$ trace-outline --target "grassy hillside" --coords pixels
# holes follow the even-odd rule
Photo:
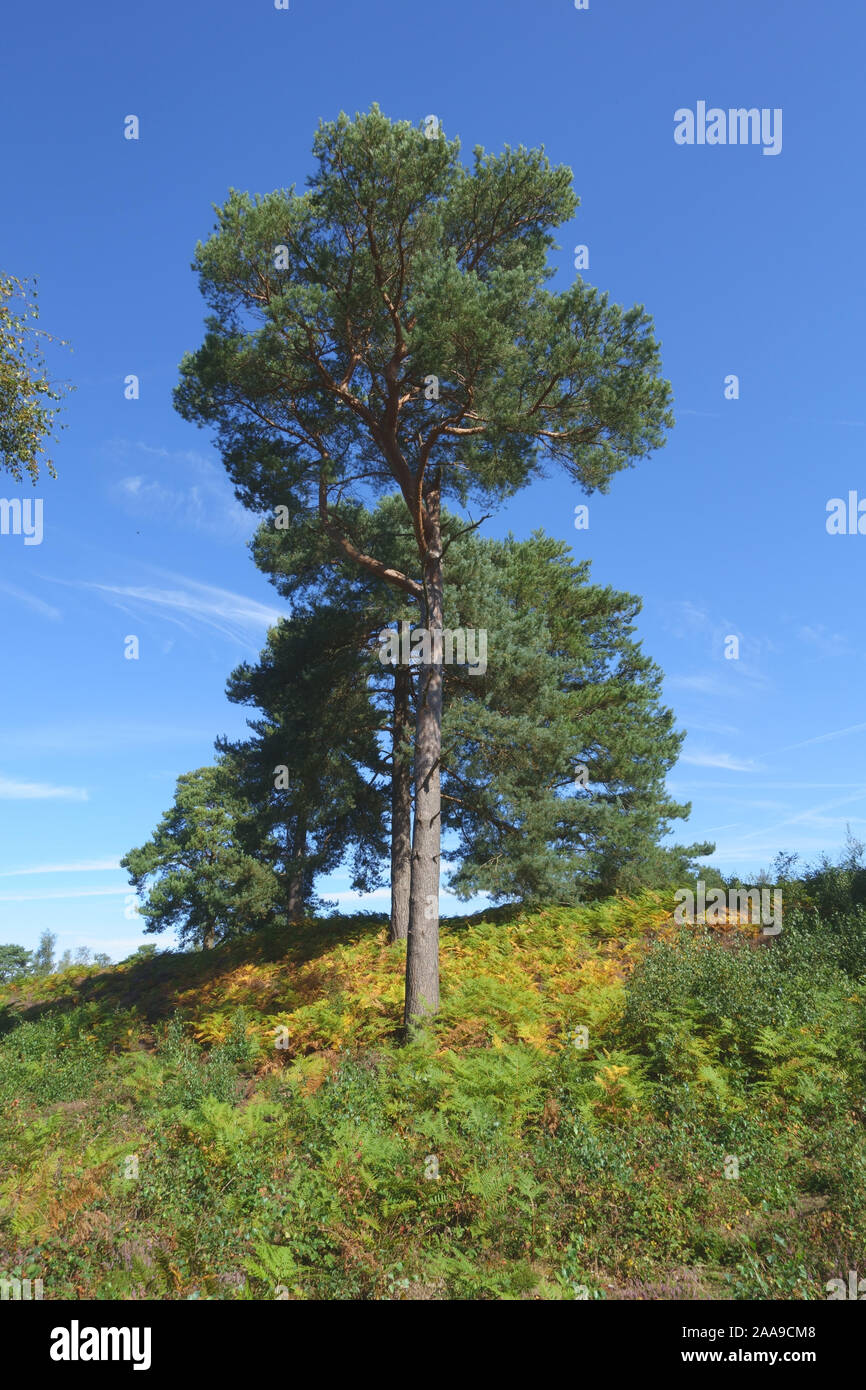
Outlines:
[[[317,920],[286,934],[265,932],[206,953],[162,954],[147,962],[20,981],[0,988],[0,1273],[43,1279],[45,1299],[64,1298],[825,1298],[824,1283],[862,1262],[866,1231],[863,962],[866,925],[856,913],[841,926],[799,907],[771,943],[738,924],[711,931],[675,927],[669,901],[649,895],[576,909],[526,912],[503,910],[443,924],[443,1009],[432,1030],[408,1047],[397,1038],[404,952],[386,945],[384,924],[370,917]]]

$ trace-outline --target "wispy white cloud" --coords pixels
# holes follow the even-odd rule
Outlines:
[[[762,826],[741,836],[741,842],[746,843],[759,837],[767,836],[771,833],[788,827],[805,825],[814,829],[823,828],[828,824],[825,813],[841,806],[866,800],[866,785],[863,785],[849,795],[837,798],[802,809],[768,826]],[[844,823],[844,818],[837,818],[837,823]]]
[[[197,451],[172,451],[138,442],[115,440],[105,447],[116,464],[131,460],[157,470],[162,466],[170,475],[170,480],[135,471],[118,479],[110,487],[110,498],[130,515],[141,521],[149,519],[197,530],[232,541],[252,535],[258,520],[236,500],[225,471]],[[189,481],[186,486],[177,487],[177,478]]]
[[[680,758],[680,762],[696,766],[722,769],[739,772],[750,772],[762,769],[751,760],[737,759],[728,753],[706,751],[683,754]]]
[[[83,898],[126,895],[131,892],[129,886],[116,888],[77,889],[27,893],[21,894],[0,894],[0,902],[21,902]]]
[[[35,724],[8,729],[0,728],[0,751],[10,754],[20,753],[22,747],[38,748],[40,753],[75,750],[76,754],[172,744],[199,743],[202,739],[202,728],[131,720],[113,721],[107,717],[103,720],[75,719],[54,724]]]
[[[751,780],[737,789],[737,800],[757,788],[787,791],[793,794],[808,790],[855,790],[862,784],[831,782],[779,781]],[[675,781],[682,788],[688,787],[723,788],[730,791],[732,785],[728,782],[692,778],[682,778],[671,776],[668,783],[672,787]]]
[[[823,656],[829,657],[852,654],[853,650],[847,635],[831,631],[819,624],[814,626],[804,625],[798,629],[797,636],[801,642],[814,647]]]
[[[751,661],[742,656],[738,659],[711,658],[713,667],[703,672],[687,675],[673,675],[665,677],[666,683],[674,688],[725,699],[732,697],[737,698],[768,689],[770,681]],[[717,652],[722,652],[724,641],[728,634],[737,635],[733,626],[725,627],[724,635],[719,631],[713,640],[713,649]],[[770,642],[761,644],[771,650]]]
[[[722,866],[736,866],[742,873],[750,867],[765,869],[769,867],[777,853],[791,847],[781,844],[779,840],[768,840],[764,842],[744,844],[734,842],[717,844],[716,850],[708,858],[710,863]],[[803,857],[821,853],[827,846],[826,838],[806,838],[798,836],[796,850]]]
[[[115,871],[120,869],[119,858],[105,860],[93,860],[59,864],[44,864],[35,866],[5,870],[0,871],[0,878],[19,876],[38,876],[46,874],[90,872]]]
[[[866,723],[860,723],[829,732],[775,750],[776,754],[795,750],[816,744],[830,741],[857,733],[866,731]]]
[[[4,581],[0,586],[1,592],[23,603],[44,617],[55,621],[61,619],[62,615],[60,610],[26,591]]]
[[[128,613],[148,613],[171,622],[191,633],[204,626],[244,646],[255,645],[260,642],[261,634],[280,620],[285,611],[231,591],[183,577],[172,576],[179,587],[164,588],[153,585],[111,585],[79,580],[78,586],[101,593],[107,600]]]
[[[662,617],[666,627],[676,636],[693,638],[697,632],[703,631],[709,626],[710,620],[708,613],[690,599],[666,601],[660,605]]]
[[[690,718],[687,722],[687,732],[698,731],[723,736],[738,736],[741,731],[737,726],[713,721],[697,721]]]
[[[675,675],[666,677],[666,683],[675,688],[713,695],[718,695],[724,692],[727,693],[726,684],[717,674],[705,673],[707,674],[683,675]],[[733,693],[739,693],[734,686]]]
[[[85,801],[89,798],[85,788],[67,787],[35,782],[20,782],[0,776],[0,799],[9,800],[58,800]]]
[[[704,653],[704,670],[690,675],[676,675],[665,677],[672,687],[716,697],[742,694],[744,685],[754,691],[767,688],[769,682],[761,667],[768,657],[779,651],[775,638],[753,632],[744,633],[736,621],[728,616],[714,617],[707,608],[689,598],[661,602],[659,608],[664,625],[674,636],[689,642],[693,651]],[[738,642],[737,657],[729,656],[729,640],[735,636]]]

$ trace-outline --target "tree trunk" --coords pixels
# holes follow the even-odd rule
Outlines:
[[[289,881],[288,885],[287,912],[289,922],[297,922],[303,916],[304,902],[304,885],[305,881],[304,866],[307,844],[306,821],[298,820],[293,842],[291,859],[288,867]]]
[[[204,949],[214,949],[216,942],[215,927],[213,923],[209,923],[205,928],[203,944]]]
[[[431,661],[421,665],[417,706],[415,764],[415,808],[411,868],[410,912],[406,972],[405,1019],[406,1028],[439,1010],[439,889],[441,822],[440,768],[443,679],[442,650],[443,605],[442,558],[438,490],[426,497],[428,522],[425,567],[425,620],[431,639]]]
[[[392,737],[391,838],[391,908],[389,942],[408,938],[411,870],[411,829],[412,801],[411,769],[404,755],[404,741],[409,718],[411,679],[409,667],[395,666]]]

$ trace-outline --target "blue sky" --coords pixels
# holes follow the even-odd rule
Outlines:
[[[643,596],[643,646],[666,672],[666,698],[689,737],[668,785],[694,808],[678,839],[715,839],[719,867],[749,875],[784,847],[812,857],[866,827],[866,714],[862,705],[866,537],[827,535],[827,501],[866,488],[864,468],[862,98],[866,14],[851,5],[695,5],[692,0],[594,0],[581,12],[568,0],[445,0],[425,5],[294,0],[281,12],[268,0],[69,6],[52,1],[6,14],[0,108],[4,151],[0,269],[39,278],[41,326],[71,341],[74,352],[51,351],[52,370],[76,383],[54,453],[59,478],[40,480],[45,532],[40,546],[0,535],[3,679],[0,689],[0,939],[32,946],[47,927],[63,949],[83,944],[119,957],[145,937],[126,911],[129,886],[116,861],[151,833],[181,773],[211,760],[214,735],[242,732],[245,713],[223,697],[228,672],[256,652],[283,605],[245,550],[253,522],[235,501],[209,437],[175,415],[170,399],[181,355],[201,341],[203,306],[189,261],[231,186],[261,192],[305,180],[316,121],[379,104],[388,116],[420,122],[432,112],[464,146],[538,145],[573,169],[581,208],[560,237],[558,286],[572,280],[574,245],[589,246],[588,278],[622,304],[643,303],[654,317],[678,420],[667,446],[590,501],[589,529],[573,529],[574,506],[586,498],[560,475],[534,484],[484,527],[490,535],[544,528],[593,560],[593,579]],[[782,152],[767,157],[757,145],[676,145],[674,112],[698,105],[782,109]],[[140,117],[140,140],[122,138],[126,115]],[[139,636],[140,660],[124,660],[126,635]],[[140,399],[124,399],[124,377],[140,377]],[[725,376],[739,376],[739,400],[725,399]],[[726,636],[739,637],[739,660],[724,659]]]

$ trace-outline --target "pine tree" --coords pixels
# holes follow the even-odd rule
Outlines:
[[[448,500],[494,505],[540,475],[545,460],[562,465],[584,490],[606,490],[611,476],[661,445],[672,416],[649,318],[639,306],[625,312],[580,279],[559,294],[546,290],[553,229],[570,220],[577,206],[570,169],[551,166],[544,152],[518,147],[493,156],[476,149],[471,170],[461,164],[457,140],[387,119],[375,105],[367,114],[320,124],[313,146],[318,166],[303,195],[287,190],[256,198],[234,191],[219,212],[215,235],[195,253],[202,289],[211,310],[203,346],[183,359],[175,403],[186,419],[217,426],[222,456],[241,500],[259,510],[309,517],[358,566],[422,604],[422,624],[435,631],[443,627],[446,586],[442,509]],[[415,791],[405,1017],[409,1025],[438,1008],[438,907],[441,819],[440,774],[443,666],[434,658],[422,669],[416,706]],[[419,579],[358,546],[342,528],[336,510],[346,498],[397,486],[414,539]]]
[[[479,891],[529,902],[573,902],[596,891],[652,880],[666,859],[659,846],[673,821],[687,817],[691,807],[674,802],[665,791],[665,777],[677,758],[685,734],[674,729],[674,714],[661,703],[662,671],[642,651],[634,636],[639,598],[589,583],[589,561],[575,562],[566,544],[538,532],[526,541],[473,539],[455,546],[449,625],[470,628],[487,625],[488,665],[483,675],[456,668],[443,725],[443,785],[446,823],[459,835],[458,870],[452,886],[466,895]],[[690,846],[687,853],[710,853],[710,846]]]
[[[377,658],[379,633],[386,624],[418,619],[419,607],[408,595],[404,603],[391,585],[352,563],[310,519],[301,518],[287,529],[262,524],[251,547],[257,564],[272,579],[282,596],[292,603],[297,614],[320,614],[326,631],[334,620],[324,615],[337,614],[353,635],[343,650],[340,670],[343,686],[335,704],[337,715],[318,736],[323,705],[314,702],[304,712],[310,737],[324,737],[331,741],[340,736],[346,687],[365,681],[370,725],[377,738],[375,754],[368,750],[364,764],[368,774],[374,771],[389,780],[390,942],[408,937],[411,862],[413,729],[415,724],[413,673],[405,667],[384,667]],[[411,567],[415,539],[405,523],[405,509],[400,497],[384,497],[372,512],[360,506],[343,506],[338,513],[341,527],[363,551],[387,553],[397,566]],[[295,667],[286,663],[277,681],[296,682]]]
[[[151,838],[143,846],[129,851],[120,862],[137,892],[148,894],[140,910],[146,923],[145,932],[158,933],[176,927],[182,944],[208,948],[272,920],[278,909],[278,885],[272,872],[257,859],[245,853],[239,842],[238,826],[247,809],[225,765],[202,767],[178,777],[173,805],[164,815]]]
[[[280,881],[287,920],[294,921],[314,907],[314,879],[338,865],[351,849],[353,856],[352,887],[365,891],[380,881],[380,863],[386,852],[386,768],[376,743],[379,716],[365,682],[362,624],[350,607],[315,605],[272,628],[259,662],[236,668],[226,690],[231,701],[255,706],[262,716],[248,721],[253,737],[233,742],[218,740],[218,746],[246,808],[236,827],[239,841],[249,853],[267,863]]]
[[[495,898],[573,902],[582,897],[686,881],[696,872],[691,859],[712,852],[712,845],[661,847],[671,823],[688,815],[690,807],[672,801],[663,785],[684,737],[673,729],[673,713],[661,704],[661,672],[633,638],[639,598],[591,584],[589,562],[575,562],[566,544],[538,532],[528,541],[491,541],[465,531],[458,516],[442,513],[452,579],[446,615],[450,628],[484,630],[490,653],[486,672],[452,664],[445,689],[442,760],[443,822],[458,838],[448,857],[458,866],[451,885],[462,894],[485,891]],[[302,525],[283,533],[263,525],[253,543],[257,562],[293,604],[315,592],[322,608],[350,603],[359,626],[358,651],[371,631],[411,620],[411,606],[396,604],[391,588],[331,556],[316,530]],[[358,544],[385,554],[393,567],[411,566],[411,536],[400,532],[401,499],[383,497],[374,511],[343,510],[341,520]],[[407,867],[406,842],[392,813],[392,939],[406,934],[407,913],[401,905],[400,866]],[[397,666],[380,691],[386,708],[395,704],[395,679],[405,678],[406,699],[415,706],[418,666]],[[393,782],[412,802],[405,755],[398,760],[383,746]],[[275,682],[294,680],[289,666]]]

